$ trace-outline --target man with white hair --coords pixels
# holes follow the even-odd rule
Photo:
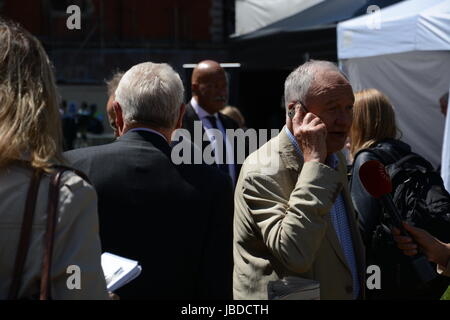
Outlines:
[[[122,298],[179,299],[222,299],[231,297],[232,251],[232,186],[227,177],[211,167],[204,165],[174,165],[171,159],[170,141],[173,131],[181,126],[184,110],[183,97],[184,91],[180,76],[167,64],[142,63],[133,67],[123,75],[115,94],[114,108],[118,139],[110,144],[81,149],[66,153],[67,158],[74,166],[87,174],[98,193],[100,228],[103,250],[138,261],[143,268],[142,275],[116,292]],[[218,187],[210,189],[210,183]]]
[[[281,286],[299,284],[288,277],[304,278],[300,282],[306,283],[304,289],[320,284],[320,299],[357,299],[364,296],[364,252],[347,186],[345,157],[339,152],[344,146],[352,121],[352,111],[354,100],[352,89],[347,79],[334,64],[324,61],[309,61],[292,72],[285,82],[286,125],[281,133],[248,157],[243,165],[235,193],[234,248],[234,260],[233,291],[235,299],[268,299],[275,293],[273,283],[279,282]]]

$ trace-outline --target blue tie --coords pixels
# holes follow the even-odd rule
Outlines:
[[[222,140],[223,148],[223,155],[219,155],[222,161],[219,163],[217,165],[220,170],[229,175],[228,166],[226,163],[226,144],[225,139]],[[207,116],[206,118],[209,120],[212,126],[212,128],[216,129],[220,131],[220,130],[217,125],[217,121],[215,116]],[[220,143],[218,140],[217,143]],[[215,154],[215,149],[214,152]]]
[[[354,249],[345,206],[344,199],[341,193],[337,198],[334,204],[330,213],[334,227],[344,253],[344,255],[350,268],[352,274],[353,284],[353,296],[355,299],[359,296],[360,287],[358,275],[354,253]]]

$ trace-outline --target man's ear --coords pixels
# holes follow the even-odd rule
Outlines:
[[[175,129],[175,130],[181,128],[183,124],[183,119],[185,112],[185,105],[183,102],[180,107],[179,114],[179,115]]]
[[[199,87],[198,83],[192,83],[191,86],[192,95],[197,95]]]
[[[122,109],[120,105],[117,101],[114,101],[113,104],[113,108],[116,116],[115,118],[115,122],[117,130],[118,135],[120,136],[123,134],[124,126],[124,121]]]

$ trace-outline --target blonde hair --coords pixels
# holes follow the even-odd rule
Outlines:
[[[381,140],[388,138],[396,139],[399,135],[399,131],[396,125],[395,113],[393,107],[386,96],[376,89],[368,89],[360,91],[355,94],[355,101],[353,111],[353,123],[350,131],[351,149],[352,156],[354,156],[359,150],[372,147]]]
[[[53,164],[63,162],[62,151],[62,134],[57,92],[51,64],[40,42],[33,36],[16,23],[0,19],[0,169],[8,166],[15,160],[21,159],[29,161],[33,167],[49,171]]]
[[[236,107],[228,105],[229,106],[224,107],[220,112],[225,115],[237,122],[240,128],[244,128],[245,126],[245,119],[239,109]]]

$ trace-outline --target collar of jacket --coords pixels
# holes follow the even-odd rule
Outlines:
[[[284,126],[278,136],[279,152],[281,157],[285,163],[287,169],[291,169],[299,173],[303,165],[303,159],[299,156],[291,142],[286,132],[286,126]]]
[[[117,139],[118,142],[146,142],[150,143],[155,147],[164,153],[169,157],[171,156],[171,147],[164,138],[157,134],[147,131],[140,130],[136,131],[129,131]]]
[[[278,136],[279,150],[280,155],[283,159],[285,163],[287,168],[292,169],[298,172],[300,172],[302,168],[304,160],[298,153],[295,149],[286,132],[286,126],[284,126],[282,130]],[[337,152],[335,155],[338,161],[338,165],[335,169],[338,171],[346,172],[347,168],[346,167],[346,161],[344,157],[341,152]]]

